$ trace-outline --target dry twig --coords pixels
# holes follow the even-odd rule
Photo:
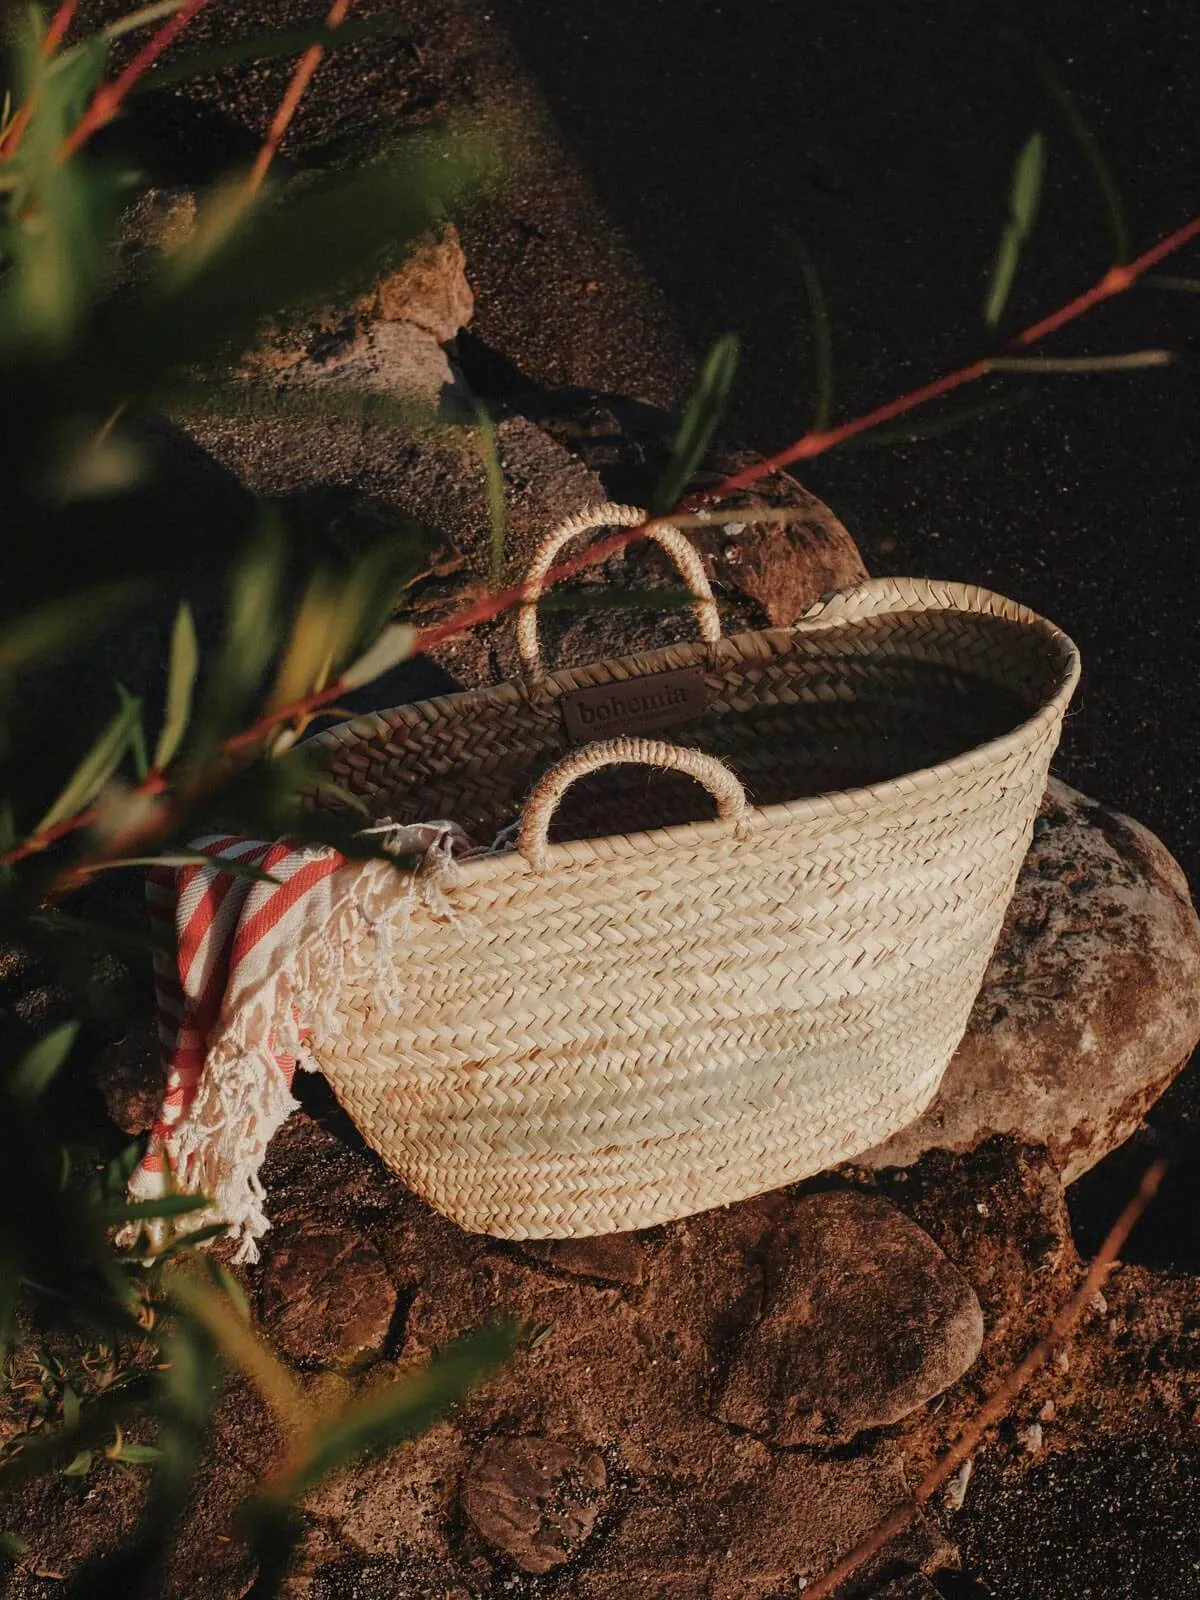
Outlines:
[[[805,1600],[828,1600],[863,1563],[882,1550],[915,1519],[922,1507],[974,1453],[988,1431],[1008,1413],[1013,1401],[1058,1346],[1068,1336],[1105,1281],[1129,1235],[1157,1193],[1167,1169],[1167,1162],[1158,1159],[1147,1168],[1139,1187],[1110,1230],[1078,1290],[1059,1311],[1050,1328],[985,1403],[954,1444],[918,1485],[911,1500],[898,1507],[814,1585],[805,1589]]]

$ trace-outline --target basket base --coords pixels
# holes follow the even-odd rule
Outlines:
[[[741,1138],[736,1127],[708,1128],[582,1155],[513,1160],[493,1157],[482,1170],[477,1159],[431,1160],[427,1148],[409,1159],[403,1151],[382,1157],[390,1169],[428,1205],[467,1231],[510,1240],[578,1239],[650,1228],[739,1202],[805,1179],[855,1157],[879,1141],[874,1120],[868,1136],[861,1131],[865,1120],[850,1114],[815,1135],[811,1120],[800,1116],[780,1120],[765,1143],[760,1118],[748,1117]],[[934,1097],[944,1071],[940,1066],[895,1104],[894,1133],[919,1117]]]

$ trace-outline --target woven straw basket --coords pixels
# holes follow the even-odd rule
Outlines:
[[[459,862],[448,919],[419,913],[403,958],[404,1008],[397,1014],[363,986],[348,995],[344,1032],[315,1047],[316,1061],[369,1142],[412,1189],[466,1228],[509,1238],[568,1237],[645,1227],[763,1192],[854,1156],[904,1126],[926,1107],[963,1033],[1021,863],[1079,668],[1075,646],[1059,629],[1016,603],[975,587],[901,579],[875,580],[822,601],[794,627],[725,637],[696,551],[674,530],[659,533],[695,592],[703,641],[543,675],[532,602],[523,609],[519,633],[526,678],[359,718],[321,734],[335,778],[398,823],[448,817],[484,843],[519,821],[517,850]],[[564,705],[581,690],[633,721],[659,719],[662,682],[693,684],[669,741],[639,733],[573,748],[564,729]],[[548,539],[529,579],[532,596],[564,542],[588,528],[642,520],[633,508],[601,506],[570,521]]]

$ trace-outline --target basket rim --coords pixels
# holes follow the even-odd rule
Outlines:
[[[591,670],[620,668],[622,677],[709,663],[715,650],[717,658],[762,659],[761,639],[783,654],[797,633],[819,633],[848,621],[889,612],[947,610],[1020,622],[1040,631],[1062,660],[1053,688],[1035,712],[1012,729],[941,762],[872,784],[763,805],[748,804],[743,822],[744,831],[811,822],[860,809],[865,802],[922,794],[1038,741],[1048,724],[1060,722],[1079,682],[1081,667],[1078,646],[1060,627],[1034,611],[995,592],[973,585],[928,579],[877,578],[825,596],[791,626],[724,635],[717,646],[688,642],[557,670],[541,682],[545,693],[568,692],[589,684]],[[435,721],[452,708],[511,708],[525,702],[521,683],[511,679],[495,685],[465,690],[360,715],[325,729],[306,742],[332,754],[394,733],[399,726]],[[691,848],[722,837],[734,842],[732,826],[719,818],[549,844],[546,874],[556,869],[671,848]],[[458,864],[459,883],[482,882],[517,874],[538,875],[516,850],[502,854],[462,858]]]

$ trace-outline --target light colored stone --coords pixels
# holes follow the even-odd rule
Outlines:
[[[337,383],[353,389],[438,405],[455,386],[455,376],[445,353],[435,336],[419,326],[404,322],[377,322],[355,330],[339,342],[330,342],[317,354],[311,354],[287,365],[279,374],[283,381],[294,384]]]
[[[933,1102],[920,1119],[856,1162],[874,1168],[909,1165],[931,1148],[968,1152],[996,1132],[1047,1146],[1066,1183],[1073,1181],[1125,1140],[1188,1059],[1200,1036],[1200,925],[1182,871],[1158,838],[1136,822],[1052,780],[1001,936],[963,1039]]]
[[[458,233],[453,224],[448,223],[439,231],[433,231],[422,237],[402,265],[379,284],[376,296],[376,314],[385,321],[403,321],[425,330],[442,343],[450,341],[471,319],[474,308],[474,297],[465,273],[466,261]]]

